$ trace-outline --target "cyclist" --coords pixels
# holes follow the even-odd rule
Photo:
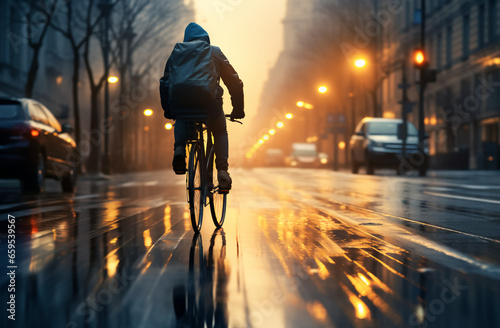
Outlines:
[[[176,174],[186,174],[186,142],[188,137],[187,133],[188,129],[187,123],[181,119],[176,119],[176,113],[185,113],[191,109],[195,110],[204,109],[208,112],[209,117],[206,123],[208,128],[212,131],[214,138],[216,161],[216,168],[218,172],[218,176],[219,186],[221,190],[230,190],[232,182],[231,178],[228,172],[228,136],[222,100],[223,90],[221,86],[217,84],[217,93],[215,103],[208,103],[202,108],[189,108],[178,106],[168,96],[168,92],[162,92],[160,86],[161,103],[164,110],[164,118],[177,120],[174,126],[174,156],[172,165]],[[221,77],[228,89],[231,96],[232,108],[231,119],[241,119],[245,117],[244,106],[243,83],[236,72],[220,49],[214,46],[210,46],[213,60],[217,74],[217,82],[219,83]],[[210,39],[208,34],[202,27],[195,23],[191,23],[185,29],[184,42],[198,41],[201,40],[210,44]],[[162,80],[168,81],[169,75],[169,59],[167,62]]]

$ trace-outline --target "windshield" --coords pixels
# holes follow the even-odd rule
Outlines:
[[[23,118],[22,107],[18,104],[0,104],[0,120],[22,120]]]
[[[314,150],[295,150],[294,153],[295,156],[306,157],[316,157],[317,155],[316,151]]]
[[[390,122],[371,122],[368,124],[368,128],[367,135],[397,135],[398,125],[403,123],[395,121]],[[417,136],[418,133],[415,127],[411,122],[407,122],[408,136]]]

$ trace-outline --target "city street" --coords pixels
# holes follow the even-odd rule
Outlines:
[[[0,253],[3,260],[0,287],[4,292],[13,281],[7,274],[7,228],[9,215],[15,217],[15,321],[9,320],[4,308],[0,327],[388,327],[500,327],[500,210],[500,176],[497,171],[430,171],[428,177],[407,176],[399,177],[389,170],[373,176],[326,170],[287,168],[232,168],[233,189],[229,195],[227,214],[223,229],[217,231],[206,207],[201,235],[194,235],[190,222],[184,177],[168,171],[115,175],[108,179],[79,179],[76,195],[62,194],[56,181],[48,181],[46,193],[39,196],[22,196],[17,182],[1,181]]]

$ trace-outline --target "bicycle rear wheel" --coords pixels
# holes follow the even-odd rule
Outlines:
[[[201,166],[202,162],[202,154],[203,150],[198,142],[192,146],[189,158],[188,175],[188,188],[190,211],[191,220],[192,226],[195,232],[199,232],[201,230],[206,193],[205,189],[204,174],[203,170]]]
[[[215,165],[215,160],[214,147],[211,147],[207,162],[207,169],[208,175],[207,180],[209,184],[208,193],[209,200],[212,217],[213,221],[217,228],[221,228],[224,222],[226,209],[227,199],[227,194],[225,193],[223,194],[219,193],[219,184],[217,176],[217,171]]]

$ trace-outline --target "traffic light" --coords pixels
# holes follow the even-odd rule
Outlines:
[[[417,68],[424,68],[427,64],[424,52],[422,49],[417,49],[414,53],[414,66]]]

